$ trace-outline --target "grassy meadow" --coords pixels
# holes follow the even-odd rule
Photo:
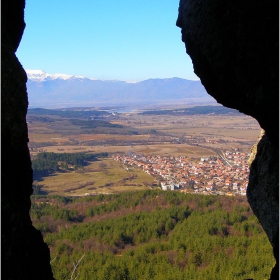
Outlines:
[[[103,158],[89,164],[82,169],[63,173],[59,172],[47,177],[45,177],[37,183],[42,186],[42,191],[46,192],[50,195],[56,195],[79,196],[104,193],[109,194],[121,192],[144,190],[150,187],[155,181],[153,177],[146,173],[138,169],[130,167],[127,171],[124,165],[111,159]]]

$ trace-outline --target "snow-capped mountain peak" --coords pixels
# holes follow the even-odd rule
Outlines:
[[[30,106],[63,106],[61,107],[74,105],[89,106],[91,104],[106,106],[112,106],[118,104],[157,104],[160,102],[216,102],[206,92],[200,81],[192,81],[180,78],[154,79],[150,79],[139,82],[130,81],[108,80],[97,80],[81,76],[74,76],[62,74],[49,74],[41,70],[27,70],[28,80],[27,84],[28,98]]]
[[[45,72],[41,70],[26,70],[26,71],[28,78],[29,79],[39,81],[41,81],[47,78],[48,74]]]
[[[67,80],[71,78],[83,79],[86,77],[82,76],[76,76],[64,74],[49,74],[45,72],[42,70],[26,70],[27,75],[29,80],[39,82],[43,82],[43,81],[59,79],[63,80]]]

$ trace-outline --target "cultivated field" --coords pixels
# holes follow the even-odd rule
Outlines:
[[[50,146],[42,147],[43,150],[47,152],[62,153],[87,152],[98,153],[103,152],[107,152],[111,154],[114,153],[134,153],[146,155],[174,156],[181,156],[183,155],[189,157],[199,158],[203,156],[213,156],[216,154],[211,150],[206,148],[188,145],[189,144],[172,144],[166,143],[168,144],[156,145],[147,145],[125,146],[82,146],[76,145],[70,146],[72,145],[60,146]]]
[[[243,115],[189,115],[185,116],[163,115],[144,115],[135,112],[117,115],[105,121],[117,126],[113,127],[102,126],[98,127],[89,125],[95,122],[76,118],[76,124],[71,117],[65,118],[58,116],[32,116],[28,120],[30,156],[34,158],[38,152],[71,153],[83,152],[90,153],[96,153],[105,152],[109,153],[109,158],[100,160],[106,164],[106,168],[100,168],[100,162],[93,162],[82,170],[56,174],[45,178],[38,184],[43,185],[43,190],[53,194],[81,195],[97,193],[113,193],[123,191],[144,189],[151,186],[155,179],[140,170],[132,169],[128,171],[120,164],[110,159],[110,154],[121,153],[132,153],[144,155],[175,156],[184,156],[189,157],[193,160],[199,159],[204,156],[215,156],[218,150],[228,150],[237,148],[245,153],[249,153],[251,147],[255,142],[260,132],[259,124],[253,118]],[[83,122],[87,125],[78,125]]]
[[[92,162],[81,170],[74,171],[63,173],[57,173],[51,176],[46,177],[37,184],[43,185],[42,190],[52,195],[82,196],[84,195],[106,193],[115,193],[127,191],[150,189],[152,187],[156,187],[157,185],[153,186],[153,183],[156,183],[154,178],[148,174],[138,169],[132,168],[126,169],[124,165],[111,159],[100,159],[100,161]]]
[[[248,116],[244,115],[229,116],[225,115],[206,115],[184,116],[144,116],[131,114],[130,116],[123,116],[123,123],[137,128],[154,129],[160,132],[164,132],[170,134],[177,134],[178,136],[182,135],[191,137],[200,136],[218,138],[222,138],[229,141],[237,141],[241,140],[248,141],[255,141],[260,131],[260,128],[256,120]]]

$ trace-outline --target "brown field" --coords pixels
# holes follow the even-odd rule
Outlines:
[[[79,127],[71,125],[69,121],[60,119],[50,123],[38,122],[28,123],[29,131],[30,147],[33,147],[30,154],[35,155],[38,151],[59,152],[96,152],[123,153],[130,152],[148,154],[197,156],[212,155],[213,151],[208,148],[216,148],[227,149],[228,147],[237,148],[249,152],[251,147],[255,142],[260,132],[260,128],[257,122],[253,118],[244,115],[232,116],[222,115],[218,116],[212,115],[178,116],[146,116],[133,113],[120,114],[118,121],[111,121],[141,131],[145,130],[155,130],[158,132],[152,135],[147,133],[135,135],[126,135],[106,133],[84,133]],[[176,137],[185,137],[185,139],[193,139],[197,137],[202,137],[207,141],[204,143],[199,143],[200,148],[196,145],[182,144],[174,144]],[[219,141],[220,139],[227,143],[209,143],[209,141]]]
[[[29,139],[33,142],[39,143],[43,142],[58,143],[68,140],[62,137],[61,136],[60,134],[50,133],[41,133],[43,132],[38,133],[30,132],[29,135]]]
[[[119,135],[101,134],[81,134],[80,136],[79,134],[79,139],[82,140],[122,140],[128,136],[124,135]],[[129,137],[132,141],[136,139],[148,139],[149,137],[149,135],[129,135]]]
[[[67,142],[71,143],[71,141],[76,140],[80,142],[87,141],[107,141],[105,140],[121,141],[127,139],[127,135],[95,134],[88,134],[70,135],[64,135],[52,133],[34,133],[33,131],[29,133],[29,138],[30,138],[32,142],[40,143],[45,142],[53,143],[57,144],[62,143],[67,143]],[[129,135],[129,139],[132,141],[137,140],[144,140],[149,138],[149,135]]]
[[[30,144],[43,149],[56,151],[50,146],[65,146],[64,149],[69,151],[69,145],[76,149],[80,146],[85,151],[92,151],[93,146],[99,150],[103,150],[102,146],[106,145],[106,149],[119,152],[119,148],[116,148],[115,145],[121,146],[125,150],[129,149],[127,143],[121,143],[129,140],[135,148],[141,141],[149,146],[149,153],[154,149],[156,153],[161,147],[165,149],[164,153],[169,152],[164,146],[159,145],[171,139],[164,140],[159,136],[164,134],[170,137],[184,137],[188,139],[196,137],[203,137],[207,140],[217,140],[221,139],[229,142],[235,146],[236,142],[240,147],[242,141],[245,145],[246,149],[255,142],[260,132],[260,128],[257,122],[252,118],[244,115],[232,116],[199,115],[182,117],[170,116],[144,116],[133,113],[120,115],[120,120],[111,122],[133,127],[135,129],[152,129],[158,132],[154,135],[147,134],[129,135],[122,135],[101,133],[83,133],[80,128],[72,125],[66,121],[58,121],[53,123],[33,122],[28,124]],[[157,144],[152,143],[152,148],[149,144],[151,137],[159,139]],[[94,145],[88,144],[89,141],[93,141]],[[173,147],[170,152],[174,152]],[[109,147],[105,144],[109,143]]]
[[[191,157],[212,156],[216,153],[209,149],[200,147],[193,146],[186,144],[164,144],[162,145],[154,145],[146,146],[148,145],[125,146],[73,146],[50,146],[42,147],[42,150],[49,152],[59,153],[63,152],[64,153],[86,152],[99,153],[99,152],[118,153],[134,153],[151,155],[172,156],[186,156]]]
[[[260,128],[256,120],[248,116],[243,115],[233,116],[228,116],[220,115],[222,116],[210,115],[201,115],[182,117],[178,117],[172,116],[168,117],[154,116],[137,116],[132,116],[128,122],[125,117],[123,125],[128,123],[132,126],[139,128],[155,129],[159,131],[171,133],[191,135],[192,136],[212,135],[216,137],[225,136],[234,138],[245,138],[251,141],[257,138],[260,131]]]

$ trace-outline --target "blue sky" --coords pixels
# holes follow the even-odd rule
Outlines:
[[[26,26],[21,43],[16,54],[25,69],[39,69],[51,74],[60,73],[83,76],[105,80],[116,80],[139,81],[151,78],[165,78],[178,77],[193,80],[199,80],[193,72],[192,62],[186,53],[184,44],[181,40],[181,30],[175,25],[178,13],[179,0],[101,0],[50,0],[46,1],[26,0],[25,17]]]

